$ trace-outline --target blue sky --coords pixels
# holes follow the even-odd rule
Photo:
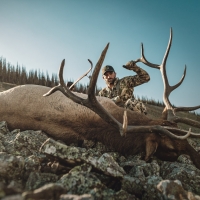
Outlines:
[[[177,106],[193,106],[200,105],[200,66],[199,62],[200,50],[200,0],[194,0],[187,1],[177,0],[114,0],[59,0],[55,1],[49,0],[0,0],[0,55],[13,65],[17,64],[25,66],[27,70],[35,69],[39,69],[45,73],[48,71],[50,75],[53,73],[57,73],[62,59],[66,61],[64,76],[66,80],[75,80],[91,67],[86,59],[90,59],[95,66],[101,52],[108,42],[111,42],[103,65],[107,64],[112,65],[115,69],[119,78],[130,75],[134,75],[134,72],[122,68],[122,65],[131,60],[135,60],[140,57],[141,47],[143,41],[146,58],[151,62],[161,64],[169,40],[170,26],[173,30],[173,38],[171,50],[167,62],[167,73],[170,85],[176,84],[182,76],[185,64],[187,67],[187,72],[185,80],[181,86],[171,93],[170,97],[171,103]],[[144,69],[151,75],[151,81],[135,88],[134,94],[137,96],[143,96],[161,101],[162,100],[163,86],[160,71],[138,63],[138,65]],[[99,75],[98,84],[99,87],[104,87],[105,83]],[[86,84],[90,81],[86,76],[80,83]]]

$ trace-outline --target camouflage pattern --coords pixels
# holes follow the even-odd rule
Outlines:
[[[146,114],[147,113],[145,105],[134,98],[133,92],[135,87],[144,83],[148,82],[150,79],[149,74],[144,70],[139,67],[132,61],[130,61],[124,66],[123,67],[127,69],[132,70],[137,73],[137,75],[125,77],[121,79],[117,78],[115,79],[114,84],[112,88],[109,88],[108,86],[104,88],[99,92],[99,96],[107,97],[113,100],[117,105],[121,107],[125,107],[128,109],[142,113]]]
[[[128,109],[141,113],[142,113],[146,115],[147,113],[147,109],[146,107],[142,102],[132,98],[133,99],[128,99],[125,104],[124,106],[127,110]]]

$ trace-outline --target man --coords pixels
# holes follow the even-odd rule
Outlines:
[[[99,93],[99,96],[102,96],[107,97],[113,100],[118,106],[127,108],[128,109],[145,114],[147,114],[146,108],[143,103],[135,99],[133,94],[134,88],[135,87],[144,83],[149,82],[150,78],[149,74],[144,70],[137,66],[134,61],[130,61],[125,65],[123,65],[123,67],[129,70],[135,71],[137,75],[125,77],[121,79],[120,79],[116,77],[116,73],[113,67],[109,65],[106,65],[102,70],[102,75],[104,80],[105,80],[107,87],[103,88]]]

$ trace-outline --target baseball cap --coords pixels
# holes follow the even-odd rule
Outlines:
[[[107,65],[103,67],[102,70],[102,75],[103,75],[108,71],[115,72],[114,68],[112,66],[108,65]]]

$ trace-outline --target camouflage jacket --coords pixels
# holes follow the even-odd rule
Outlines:
[[[104,88],[99,92],[99,96],[102,96],[107,97],[111,99],[119,106],[124,107],[124,105],[128,99],[134,99],[133,92],[135,87],[144,83],[148,82],[150,79],[149,74],[144,70],[137,66],[132,70],[137,73],[137,75],[125,77],[121,79],[117,78],[115,79],[113,88],[112,89],[108,87],[108,86]]]

